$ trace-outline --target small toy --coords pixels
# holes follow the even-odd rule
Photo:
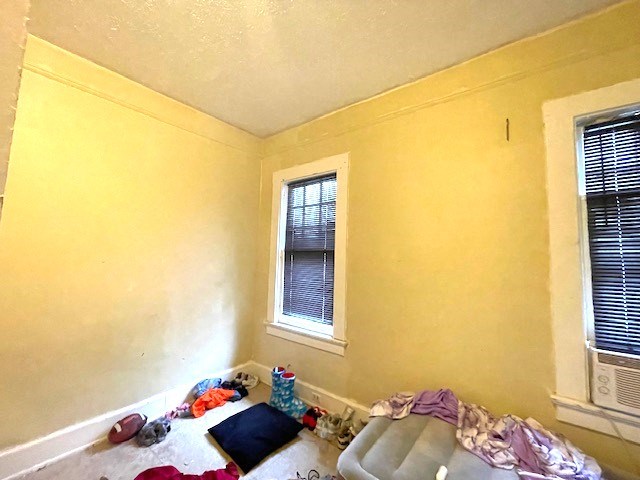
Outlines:
[[[147,417],[141,414],[135,413],[125,417],[117,422],[111,429],[108,434],[108,439],[110,442],[115,444],[124,442],[134,437],[143,427],[147,421]]]

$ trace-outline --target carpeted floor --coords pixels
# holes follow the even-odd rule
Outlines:
[[[112,480],[131,480],[139,473],[148,468],[164,465],[172,465],[184,473],[199,474],[207,470],[223,468],[229,460],[207,432],[208,428],[218,423],[229,416],[260,402],[269,400],[270,388],[262,384],[250,391],[249,396],[236,403],[230,403],[210,411],[198,419],[178,419],[173,422],[171,431],[164,442],[145,448],[138,447],[134,440],[115,446],[105,442],[67,457],[40,470],[22,477],[25,480],[45,480],[54,479],[77,480],[98,480],[102,477]],[[268,458],[242,478],[249,480],[283,480],[296,479],[296,471],[306,478],[309,469],[317,469],[321,476],[336,473],[336,463],[340,452],[336,447],[317,437],[305,429],[300,433],[298,438]]]

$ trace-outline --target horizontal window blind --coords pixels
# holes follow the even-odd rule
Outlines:
[[[596,346],[602,349],[617,352],[640,355],[640,118],[634,117],[585,127],[583,135],[587,210]]]
[[[337,183],[335,174],[331,174],[288,184],[288,191],[284,269],[283,313],[328,325],[333,325],[334,260],[335,240],[335,224]]]

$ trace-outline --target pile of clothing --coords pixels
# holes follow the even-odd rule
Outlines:
[[[585,454],[564,437],[547,430],[533,418],[522,419],[514,415],[494,416],[484,407],[459,401],[451,390],[443,389],[435,391],[425,390],[416,394],[407,392],[397,393],[388,399],[375,402],[371,409],[370,416],[383,416],[394,419],[402,419],[411,413],[432,416],[457,426],[456,437],[462,446],[492,466],[504,469],[515,469],[520,476],[527,480],[542,479],[600,480],[602,473],[596,461]]]
[[[138,444],[147,447],[163,441],[171,430],[171,421],[177,418],[194,417],[202,417],[207,410],[223,405],[228,401],[237,401],[248,395],[248,389],[255,387],[260,382],[256,376],[240,372],[232,380],[223,382],[221,378],[213,378],[202,380],[191,391],[194,402],[185,402],[162,416],[148,423],[145,416],[137,414],[130,415],[115,424],[109,434],[109,440],[113,443],[121,443],[135,437]]]
[[[223,382],[221,378],[212,378],[203,380],[195,385],[192,391],[192,395],[195,400],[187,411],[184,410],[184,404],[177,409],[178,411],[172,411],[168,415],[186,416],[190,414],[197,418],[203,416],[206,411],[216,407],[224,405],[228,401],[234,402],[243,398],[248,395],[248,390],[256,386],[259,382],[258,377],[240,372],[233,380]]]

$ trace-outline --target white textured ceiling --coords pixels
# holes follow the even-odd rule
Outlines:
[[[48,41],[227,122],[263,137],[463,61],[507,43],[537,33],[616,2],[612,0],[32,0],[30,32]]]

